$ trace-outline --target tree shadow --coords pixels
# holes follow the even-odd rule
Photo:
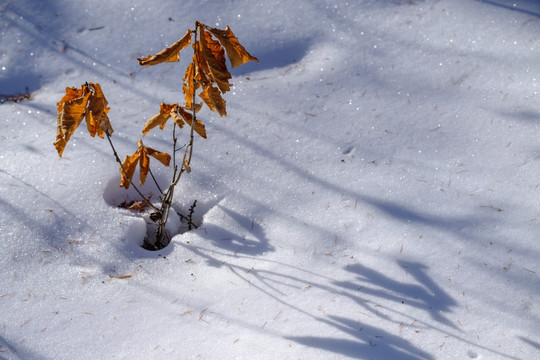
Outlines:
[[[538,1],[532,0],[529,1],[525,0],[520,1],[520,6],[517,5],[515,1],[503,0],[475,0],[479,2],[495,6],[501,8],[534,16],[540,17],[540,4]],[[522,5],[525,3],[527,5]]]
[[[32,351],[28,349],[20,343],[16,344],[12,342],[7,341],[5,337],[0,336],[0,360],[14,360],[33,359],[37,360],[45,358],[39,355]]]
[[[396,302],[407,306],[411,306],[427,312],[433,320],[450,327],[457,329],[457,327],[442,314],[451,312],[452,307],[457,306],[457,303],[438,285],[427,275],[427,267],[421,263],[406,261],[398,261],[398,265],[405,269],[418,283],[418,284],[397,281],[379,272],[364,266],[358,263],[347,267],[346,270],[356,274],[358,282],[336,282],[337,285],[350,289],[356,289],[363,294],[374,296]]]
[[[31,72],[28,73],[16,74],[5,76],[0,77],[0,98],[6,98],[10,96],[15,96],[23,94],[30,94],[37,90],[41,87],[41,80],[39,76]]]
[[[517,120],[527,122],[532,124],[536,124],[540,123],[540,112],[535,109],[522,109],[518,110],[514,110],[508,111],[501,110],[495,113],[501,116],[501,115],[507,118],[511,118]]]
[[[212,224],[211,220],[203,223],[203,227],[200,232],[200,236],[209,241],[217,247],[234,254],[240,254],[254,256],[261,255],[275,250],[270,244],[269,240],[265,235],[264,229],[253,219],[240,214],[222,205],[219,204],[209,211],[217,212],[211,216],[219,216],[223,219],[225,223],[230,224],[230,228],[224,228],[223,226]]]
[[[524,342],[528,344],[538,350],[540,350],[540,343],[529,339],[522,336],[518,336],[518,338],[522,340]]]
[[[329,351],[336,354],[341,354],[352,358],[361,359],[377,359],[381,360],[394,359],[404,360],[435,359],[432,355],[428,354],[401,337],[391,334],[378,328],[345,318],[337,316],[328,316],[330,320],[326,319],[319,320],[330,325],[340,330],[353,339],[324,337],[299,337],[291,336],[285,338],[313,348],[317,348]]]
[[[268,297],[303,316],[309,320],[321,323],[323,327],[317,327],[317,336],[296,336],[291,333],[282,334],[283,338],[310,347],[358,359],[401,359],[405,360],[420,359],[434,359],[434,357],[403,338],[392,334],[382,329],[353,319],[335,315],[326,314],[322,316],[316,315],[295,304],[290,300],[286,300],[290,294],[295,292],[309,282],[311,291],[317,289],[326,293],[353,299],[363,308],[370,308],[365,300],[356,295],[357,291],[350,286],[342,285],[350,283],[335,281],[337,280],[281,262],[259,258],[259,262],[278,265],[280,271],[276,271],[252,267],[248,268],[229,261],[223,261],[219,257],[233,257],[237,259],[255,259],[251,256],[231,255],[229,251],[220,252],[213,249],[195,245],[179,243],[179,245],[205,260],[210,265],[217,267],[225,267],[241,281]],[[326,327],[333,334],[337,329],[340,336],[325,336],[320,331]],[[398,323],[387,316],[378,313],[377,318],[383,321]],[[354,307],[347,312],[355,312]],[[417,275],[421,278],[425,275]]]
[[[52,198],[47,194],[39,190],[33,185],[7,171],[0,169],[0,174],[4,174],[12,179],[27,193],[37,197],[41,197],[45,199],[56,207],[62,211],[57,214],[51,210],[49,220],[45,222],[28,216],[27,211],[32,211],[33,209],[25,209],[12,201],[8,197],[7,201],[0,196],[0,208],[4,218],[13,219],[21,224],[21,228],[32,232],[33,236],[45,239],[50,247],[62,248],[67,244],[64,239],[69,236],[71,229],[66,223],[65,216],[70,217],[72,221],[76,221],[82,228],[89,229],[90,225],[86,221],[70,211],[58,201]]]

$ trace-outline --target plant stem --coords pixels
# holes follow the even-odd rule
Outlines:
[[[133,182],[131,178],[128,175],[121,161],[113,144],[110,136],[108,132],[106,131],[107,138],[112,149],[117,162],[120,164],[120,167],[123,173],[126,177],[127,179],[146,204],[156,210],[158,210],[158,208],[151,203],[142,193],[138,188]]]
[[[159,218],[157,221],[156,238],[154,243],[150,245],[159,250],[167,246],[171,240],[166,231],[166,225],[173,199],[174,191],[175,187],[178,183],[182,175],[185,171],[189,172],[189,168],[192,158],[194,138],[194,128],[196,121],[195,91],[196,81],[195,77],[197,64],[195,63],[193,67],[193,77],[192,87],[193,91],[192,106],[192,119],[190,135],[190,141],[185,150],[181,166],[179,171],[176,162],[176,146],[177,142],[176,131],[176,123],[173,127],[173,165],[174,167],[172,181],[162,199],[161,209],[157,210],[157,214]],[[197,42],[197,35],[201,24],[197,21],[195,22],[194,41],[194,54],[195,52],[195,45]]]
[[[155,177],[151,169],[149,169],[149,172],[154,182],[160,193],[161,194],[163,195],[163,191],[160,186]]]

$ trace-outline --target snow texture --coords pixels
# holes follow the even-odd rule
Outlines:
[[[540,359],[540,187],[539,94],[540,2],[529,0],[379,0],[321,0],[127,1],[7,0],[0,2],[0,296],[0,359]],[[145,121],[157,112],[160,102],[181,102],[181,78],[191,55],[182,55],[181,62],[141,68],[135,61],[177,41],[196,20],[222,29],[228,24],[248,51],[261,61],[233,69],[234,88],[225,95],[229,117],[201,111],[209,139],[196,139],[191,173],[182,178],[175,197],[175,208],[185,214],[196,199],[195,220],[203,222],[197,230],[180,233],[164,251],[152,252],[140,248],[146,232],[146,217],[116,206],[137,196],[119,187],[120,174],[106,140],[90,138],[82,127],[73,136],[60,159],[52,145],[56,132],[56,104],[67,87],[98,81],[109,101],[114,143],[122,157],[133,152]],[[171,141],[157,129],[145,136],[145,145],[167,152]],[[172,170],[158,165],[154,170],[160,184],[168,183]],[[7,100],[27,92],[33,97],[20,103]],[[148,184],[144,191],[155,194],[157,190]]]

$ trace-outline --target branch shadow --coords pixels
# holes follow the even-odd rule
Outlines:
[[[39,355],[23,346],[22,344],[15,344],[12,342],[7,341],[5,337],[0,336],[0,360],[13,360],[34,359],[38,360],[40,359],[44,359],[44,357]]]
[[[401,337],[391,334],[378,328],[345,318],[337,316],[329,316],[329,320],[323,319],[319,320],[328,324],[342,331],[353,339],[321,337],[286,337],[287,339],[313,348],[317,348],[358,359],[378,359],[382,360],[393,359],[405,360],[432,359],[436,359],[431,355],[426,353]]]
[[[522,336],[518,336],[519,339],[533,347],[538,350],[540,350],[540,343],[529,339]]]
[[[540,17],[540,11],[538,12],[526,9],[523,3],[525,3],[533,7],[536,6],[537,9],[540,8],[538,1],[522,1],[520,2],[522,6],[518,7],[515,1],[501,0],[496,1],[492,0],[476,0],[476,1],[504,9],[522,13],[529,15],[535,16],[536,17]]]
[[[57,214],[51,211],[50,221],[45,222],[30,218],[22,207],[15,204],[11,201],[0,196],[0,208],[4,218],[14,220],[20,223],[23,229],[28,229],[34,236],[42,238],[46,240],[49,246],[63,248],[66,244],[65,239],[70,234],[71,230],[64,218],[66,216],[78,222],[82,228],[89,229],[90,225],[86,221],[70,211],[64,206],[56,200],[39,190],[33,185],[7,171],[0,169],[0,174],[4,174],[14,180],[24,188],[28,193],[45,199],[65,214]]]
[[[321,327],[317,329],[317,336],[295,336],[291,334],[283,334],[283,338],[310,347],[358,359],[402,359],[406,360],[419,359],[434,359],[434,357],[399,336],[393,335],[386,331],[350,318],[326,314],[322,316],[317,316],[298,306],[285,300],[288,296],[288,290],[295,291],[309,283],[312,288],[321,290],[328,293],[353,299],[363,308],[369,308],[371,312],[376,312],[365,299],[360,298],[354,290],[331,278],[278,261],[258,259],[262,262],[277,264],[281,270],[279,272],[263,269],[249,268],[219,259],[220,256],[231,257],[231,253],[223,252],[191,244],[178,244],[204,260],[209,264],[213,264],[217,267],[225,267],[240,280],[256,290],[309,319],[326,325],[331,329],[338,330],[341,336],[337,337],[330,337],[320,336]],[[395,323],[390,317],[379,314],[379,319]],[[305,274],[305,278],[294,275],[288,272],[299,272]],[[254,258],[250,256],[235,256],[235,258]],[[432,326],[424,323],[428,328]]]
[[[254,219],[238,213],[220,204],[217,204],[214,211],[222,211],[220,215],[225,217],[232,221],[225,220],[226,223],[230,224],[230,228],[228,229],[218,225],[210,223],[203,223],[203,228],[200,234],[201,237],[215,245],[215,246],[235,255],[240,254],[252,256],[262,255],[275,250],[265,235],[264,229]],[[210,262],[212,265],[216,262]]]
[[[10,96],[16,96],[22,94],[30,94],[38,90],[41,86],[41,80],[39,76],[31,72],[27,72],[29,73],[16,74],[5,76],[0,77],[0,98],[4,98]]]
[[[406,261],[398,261],[398,265],[405,269],[419,284],[408,283],[397,281],[381,273],[366,267],[358,263],[347,267],[346,270],[354,273],[357,277],[358,283],[346,282],[336,282],[336,285],[349,289],[355,289],[359,291],[363,294],[374,296],[417,308],[425,311],[430,315],[432,319],[440,323],[458,330],[458,328],[442,314],[446,313],[450,313],[452,308],[458,304],[438,285],[427,275],[427,267],[421,263]]]

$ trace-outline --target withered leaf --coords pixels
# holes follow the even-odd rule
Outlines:
[[[177,107],[177,112],[181,117],[188,125],[192,126],[193,121],[193,117],[191,113],[187,112],[185,109],[180,106]],[[197,134],[206,139],[207,137],[204,124],[199,120],[195,120],[195,124],[193,129]]]
[[[195,91],[196,91],[199,86],[198,82],[194,81],[194,61],[188,65],[183,80],[183,85],[182,87],[185,98],[185,107],[191,110]]]
[[[213,34],[225,49],[228,57],[231,62],[231,66],[234,68],[250,61],[254,61],[259,62],[259,60],[248,53],[246,49],[241,45],[230,28],[228,26],[223,30],[205,26],[205,28]]]
[[[183,37],[173,44],[159,52],[153,55],[148,56],[142,59],[137,59],[140,65],[147,66],[155,65],[160,63],[167,62],[178,62],[180,57],[180,51],[186,47],[191,43],[191,38],[192,30],[189,29]]]
[[[175,108],[176,104],[166,104],[162,102],[160,106],[160,110],[159,113],[151,117],[145,124],[142,131],[144,137],[153,127],[159,126],[162,131],[165,126],[167,121],[171,116],[171,111]]]
[[[168,104],[162,103],[160,107],[160,113],[155,115],[147,121],[144,127],[143,131],[143,135],[146,135],[153,127],[160,126],[161,129],[163,129],[165,125],[167,120],[172,117],[175,124],[182,128],[185,122],[192,126],[192,114],[186,111],[186,109],[182,107],[177,104]],[[194,131],[198,133],[201,137],[206,138],[205,126],[203,125],[201,121],[197,120],[195,123]],[[196,108],[201,106],[200,105],[196,105]]]
[[[195,66],[195,79],[199,86],[204,88],[211,85],[212,81],[207,74],[210,74],[210,70],[206,61],[203,55],[202,45],[201,45],[199,40],[195,45],[195,54],[193,59]]]
[[[93,137],[97,134],[99,137],[104,138],[104,131],[111,135],[113,131],[107,114],[110,109],[107,107],[108,103],[103,94],[100,86],[97,82],[96,84],[92,84],[94,89],[89,98],[88,103],[88,107],[86,111],[86,118],[87,128],[91,136]]]
[[[71,136],[76,130],[83,119],[87,104],[88,98],[90,95],[86,85],[82,85],[81,89],[71,88],[66,88],[66,94],[57,105],[58,105],[57,121],[57,135],[54,144],[60,157],[62,156],[65,147]]]
[[[109,109],[107,106],[108,103],[104,96],[99,84],[88,83],[82,85],[80,89],[72,88],[66,88],[66,93],[61,100],[57,104],[58,108],[57,121],[57,134],[56,139],[53,143],[58,152],[59,156],[61,156],[71,136],[78,127],[83,119],[86,118],[87,128],[93,138],[97,133],[102,139],[105,133],[112,134],[113,130],[107,115]]]
[[[122,167],[119,168],[121,175],[121,181],[120,186],[128,189],[130,184],[130,179],[133,179],[133,177],[137,164],[140,155],[137,152],[131,155],[127,155],[122,162]],[[124,172],[122,169],[123,166]]]
[[[199,95],[212,111],[217,110],[220,116],[227,115],[226,110],[226,101],[223,99],[219,90],[211,86],[207,86]]]
[[[209,74],[214,82],[216,83],[222,93],[229,91],[231,85],[228,81],[232,77],[227,69],[224,49],[217,41],[213,40],[209,32],[202,30],[200,40],[202,56],[206,63]]]
[[[144,146],[140,139],[138,142],[138,148],[134,154],[126,156],[122,162],[122,166],[119,169],[121,173],[121,181],[120,186],[128,189],[130,185],[130,180],[132,180],[137,164],[139,164],[140,182],[142,186],[145,182],[149,169],[150,160],[148,156],[152,156],[166,166],[169,166],[171,158],[169,154],[157,151],[151,148]],[[123,166],[125,173],[122,170]]]

